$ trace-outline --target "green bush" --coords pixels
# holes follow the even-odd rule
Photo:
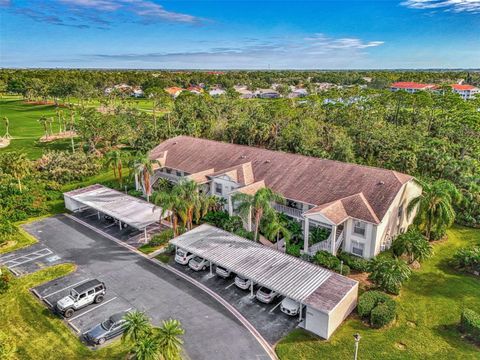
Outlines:
[[[209,211],[202,220],[212,225],[230,232],[235,232],[243,228],[243,223],[242,219],[238,216],[229,216],[229,214],[223,211]]]
[[[241,237],[251,240],[253,240],[254,234],[254,232],[250,232],[242,227],[243,228],[239,228],[233,231],[233,233]]]
[[[310,231],[309,238],[309,245],[312,245],[320,242],[325,240],[329,237],[330,233],[331,232],[327,229],[322,227],[315,227]]]
[[[173,238],[173,229],[167,229],[158,234],[154,235],[150,241],[149,240],[149,245],[154,246],[159,246],[165,244],[170,240]]]
[[[349,266],[345,264],[341,265],[339,265],[339,266],[333,269],[331,269],[338,273],[342,275],[347,276],[350,274],[351,270]]]
[[[337,254],[337,258],[342,261],[352,269],[361,272],[368,272],[369,266],[369,261],[352,255],[348,253],[344,252],[340,252]]]
[[[0,294],[2,294],[6,292],[10,286],[11,282],[11,275],[9,271],[5,267],[1,267],[3,268],[0,268]]]
[[[369,279],[370,280],[383,290],[393,294],[398,294],[402,285],[410,276],[412,271],[404,261],[398,258],[394,259],[381,257],[378,257],[371,261],[370,260],[369,268],[370,272]]]
[[[396,316],[396,302],[386,294],[379,291],[369,291],[362,294],[359,298],[357,309],[358,313],[362,318],[369,319],[370,324],[374,327],[379,328],[389,324]]]
[[[340,267],[340,261],[338,258],[326,251],[323,250],[316,253],[313,261],[318,265],[332,270],[337,269]]]
[[[302,256],[301,255],[301,248],[302,248],[301,244],[287,244],[286,249],[286,253],[293,256],[298,257]]]
[[[470,248],[463,248],[457,251],[454,255],[451,263],[457,269],[475,273],[475,272],[480,273],[480,246],[475,246]]]
[[[373,328],[380,328],[389,324],[395,317],[395,309],[390,308],[385,302],[376,306],[372,311],[370,315],[370,322]]]
[[[478,343],[480,343],[480,314],[470,309],[467,308],[462,311],[460,325],[460,330],[473,340]]]

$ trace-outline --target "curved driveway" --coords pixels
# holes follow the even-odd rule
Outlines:
[[[146,311],[157,326],[163,319],[172,318],[180,320],[186,331],[184,338],[186,351],[192,360],[255,359],[271,359],[268,354],[253,335],[224,307],[209,295],[180,277],[87,228],[64,216],[60,215],[24,225],[25,230],[37,238],[66,262],[73,262],[84,272],[105,282],[108,287],[138,310]]]

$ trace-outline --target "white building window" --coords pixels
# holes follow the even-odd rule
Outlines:
[[[365,237],[365,233],[366,225],[364,222],[358,221],[354,221],[353,233]]]
[[[176,173],[177,176],[180,177],[182,176],[182,172],[177,170]]]
[[[219,195],[222,195],[222,184],[216,183],[214,183],[215,187],[215,193]]]
[[[363,257],[364,255],[364,244],[356,241],[352,241],[352,248],[351,250],[352,254]]]

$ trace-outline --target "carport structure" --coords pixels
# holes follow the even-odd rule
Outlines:
[[[204,224],[170,241],[175,246],[206,259],[212,263],[227,269],[244,278],[249,279],[254,283],[272,290],[283,296],[287,297],[296,301],[306,308],[304,327],[309,330],[327,339],[356,306],[358,290],[358,282],[308,262],[254,242],[209,225]],[[253,283],[250,290],[253,297]]]
[[[147,242],[147,227],[152,224],[156,223],[169,216],[170,212],[168,210],[163,212],[161,208],[143,200],[104,186],[99,184],[95,184],[87,187],[78,189],[64,193],[65,208],[73,212],[79,212],[89,208],[95,210],[99,219],[102,213],[107,215],[118,221],[121,230],[122,224],[126,224],[131,227],[144,232],[145,240]]]

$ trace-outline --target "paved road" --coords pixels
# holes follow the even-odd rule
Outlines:
[[[41,243],[59,255],[64,261],[76,263],[81,271],[93,278],[99,278],[122,299],[137,309],[146,311],[157,326],[163,319],[175,318],[181,321],[186,331],[185,338],[185,349],[192,360],[239,359],[270,359],[268,355],[259,343],[239,321],[219,303],[190,283],[163,268],[101,236],[93,231],[64,216],[61,215],[25,225],[25,230],[39,239]]]

